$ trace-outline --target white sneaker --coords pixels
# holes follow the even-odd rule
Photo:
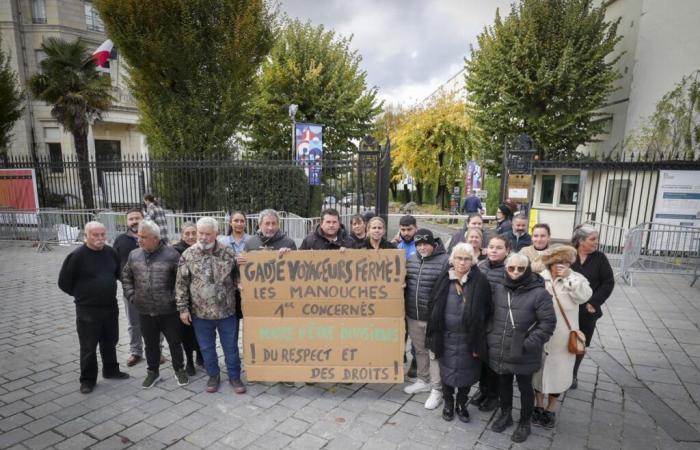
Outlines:
[[[425,392],[430,392],[431,390],[430,385],[419,378],[416,382],[404,388],[405,393],[410,395]]]
[[[443,402],[442,393],[440,390],[432,389],[429,396],[424,405],[426,409],[433,410],[440,406]]]

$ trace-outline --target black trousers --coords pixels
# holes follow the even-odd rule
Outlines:
[[[140,323],[142,335],[144,340],[147,365],[148,370],[159,374],[160,356],[160,334],[163,334],[169,346],[173,368],[176,371],[183,369],[182,334],[182,328],[179,313],[175,312],[170,314],[158,315],[153,316],[149,315],[140,314]]]
[[[443,384],[442,387],[443,399],[445,403],[454,404],[455,394],[456,390],[456,396],[457,404],[463,406],[467,404],[468,396],[471,386],[463,386],[455,387]]]
[[[520,423],[529,423],[534,409],[534,389],[532,383],[533,374],[524,375],[508,373],[499,375],[499,402],[501,409],[506,410],[512,408],[513,388],[513,378],[515,375],[520,393],[521,407]]]
[[[190,325],[186,325],[181,322],[182,345],[188,362],[194,363],[193,357],[193,353],[196,353],[197,357],[201,360],[201,353],[194,331],[193,327]]]
[[[80,382],[91,385],[95,385],[98,371],[97,356],[97,348],[99,344],[102,361],[102,375],[107,377],[116,375],[119,371],[116,352],[116,347],[119,338],[118,329],[118,309],[115,304],[115,308],[76,308],[76,325],[80,348]]]
[[[498,398],[499,383],[499,379],[497,373],[488,366],[489,365],[485,363],[481,365],[481,370],[479,384],[479,388],[482,393],[486,393],[489,399],[493,399]]]

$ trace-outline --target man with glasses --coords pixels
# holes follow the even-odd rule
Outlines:
[[[440,275],[445,271],[448,259],[444,246],[439,238],[434,238],[433,233],[427,229],[419,229],[414,236],[417,253],[408,258],[405,293],[405,307],[408,332],[415,350],[414,358],[417,370],[417,380],[412,384],[404,388],[404,392],[410,395],[425,392],[431,392],[424,405],[426,409],[436,409],[442,402],[442,394],[438,361],[431,356],[425,344],[427,323],[430,317],[429,305],[433,288]]]

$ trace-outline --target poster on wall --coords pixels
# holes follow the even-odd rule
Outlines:
[[[323,125],[307,123],[295,123],[295,148],[296,158],[300,163],[306,174],[310,185],[321,185],[321,179],[323,148]]]
[[[37,215],[35,211],[39,208],[38,193],[37,189],[36,176],[34,169],[0,169],[0,209],[5,209],[29,211],[35,212],[25,214],[9,213],[5,214],[0,211],[0,223],[12,223],[33,224],[37,224]]]
[[[659,223],[692,227],[700,227],[700,171],[689,171],[661,170],[659,174],[659,187],[658,187],[653,221]]]
[[[249,380],[260,381],[375,383],[398,383],[404,380],[403,370],[405,317],[403,286],[405,273],[405,256],[402,250],[348,250],[344,252],[292,251],[280,258],[277,252],[262,251],[249,253],[240,273],[243,314],[243,341],[246,372]]]
[[[35,172],[34,169],[0,169],[0,208],[9,208],[23,210],[35,210],[39,208],[38,195]]]

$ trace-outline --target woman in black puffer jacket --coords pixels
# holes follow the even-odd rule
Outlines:
[[[492,426],[492,431],[501,432],[513,423],[511,412],[513,392],[513,377],[516,377],[521,396],[521,411],[519,425],[511,437],[514,442],[523,442],[530,435],[530,422],[534,406],[534,393],[531,376],[540,368],[543,345],[549,340],[556,326],[556,317],[551,296],[545,288],[543,278],[538,274],[532,272],[529,260],[526,256],[516,253],[510,255],[505,262],[506,271],[504,285],[496,288],[493,298],[493,314],[488,327],[489,366],[498,374],[500,414]]]
[[[456,412],[461,422],[468,422],[467,401],[470,388],[479,378],[481,371],[481,359],[487,357],[485,325],[491,303],[491,292],[487,279],[472,265],[476,260],[471,244],[459,243],[453,248],[449,260],[452,266],[446,269],[438,279],[430,296],[430,317],[427,325],[426,336],[427,346],[434,354],[439,363],[444,402],[443,419],[449,421],[453,419],[455,411],[455,399],[454,395],[456,390]]]

